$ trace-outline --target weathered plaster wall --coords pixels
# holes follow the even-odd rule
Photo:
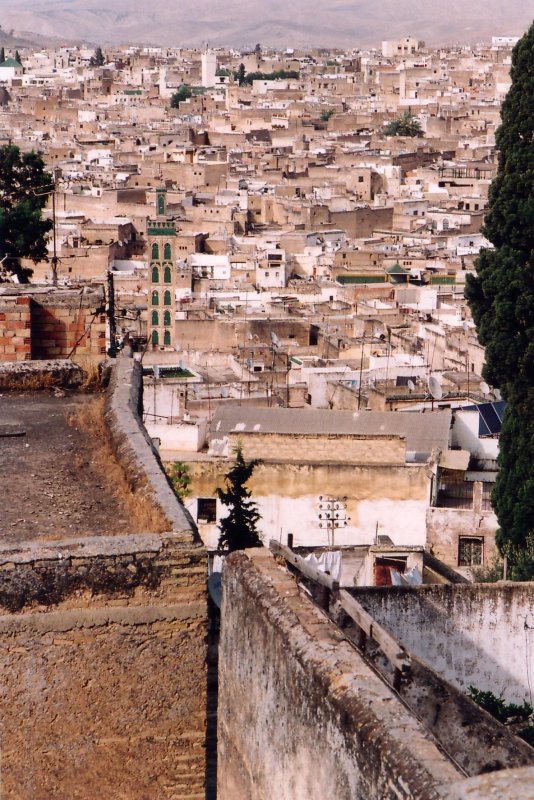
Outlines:
[[[201,548],[188,548],[171,536],[131,536],[58,542],[17,552],[0,550],[0,692],[2,787],[6,797],[22,800],[48,800],[53,796],[97,800],[106,797],[124,797],[133,800],[149,798],[203,798],[205,706],[205,562]]]
[[[219,660],[219,767],[218,800],[323,800],[329,796],[338,800],[378,800],[443,797],[443,787],[460,779],[461,775],[440,751],[401,702],[339,634],[337,630],[299,590],[291,576],[277,565],[269,551],[261,549],[233,554],[226,562],[223,578],[222,626]]]
[[[502,692],[508,702],[522,702],[530,697],[530,689],[534,684],[534,586],[528,583],[518,584],[486,584],[421,587],[417,589],[391,588],[387,590],[372,588],[351,590],[355,597],[370,613],[406,647],[448,680],[465,692],[470,684],[481,690],[490,690],[498,695]]]
[[[471,509],[463,509],[441,508],[432,507],[427,510],[427,543],[436,557],[468,577],[472,577],[472,569],[458,567],[459,536],[466,536],[484,537],[483,553],[483,567],[490,567],[497,554],[495,536],[498,526],[497,518],[493,511],[478,511]]]
[[[388,535],[396,545],[424,545],[426,534],[426,513],[430,491],[426,465],[379,466],[375,465],[262,463],[255,471],[248,485],[259,508],[262,518],[259,526],[267,542],[271,538],[286,540],[287,532],[293,533],[295,545],[310,546],[328,545],[328,532],[319,526],[319,496],[347,497],[347,526],[336,530],[335,545],[374,543],[377,532]],[[193,461],[189,464],[192,476],[191,493],[185,502],[196,519],[197,497],[214,498],[216,487],[221,486],[229,465],[228,461]],[[208,547],[214,547],[218,537],[217,523],[209,525],[199,523],[200,534]],[[224,507],[217,501],[218,519],[225,513]]]

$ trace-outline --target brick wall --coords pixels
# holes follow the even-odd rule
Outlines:
[[[22,361],[31,359],[31,301],[29,297],[12,297],[0,299],[0,362]]]
[[[93,290],[84,296],[77,292],[52,294],[42,297],[36,296],[32,308],[32,358],[39,359],[69,357],[73,352],[77,356],[91,356],[98,359],[106,353],[106,318],[104,310],[97,314],[97,310],[102,304],[102,294]]]
[[[106,319],[103,307],[103,291],[87,288],[83,293],[79,291],[37,291],[16,295],[6,295],[0,298],[0,362],[65,358],[72,356],[99,361],[106,352]]]

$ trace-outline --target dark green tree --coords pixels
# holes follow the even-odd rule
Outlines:
[[[23,257],[31,259],[35,263],[47,259],[47,235],[52,228],[52,219],[42,219],[42,213],[52,189],[52,176],[45,170],[42,156],[36,152],[22,153],[15,145],[6,145],[0,148],[0,257],[3,269],[9,273],[15,274],[20,280],[26,282],[32,270],[22,268],[20,261]]]
[[[424,136],[419,120],[412,115],[410,111],[407,110],[399,117],[389,122],[384,129],[384,135],[389,136],[420,137]]]
[[[22,62],[20,54],[18,50],[16,50],[15,53],[15,61],[17,61],[22,67]]]
[[[102,49],[99,45],[95,50],[94,55],[90,59],[89,64],[93,67],[100,67],[105,64],[105,60]]]
[[[243,456],[242,450],[239,445],[235,451],[235,462],[225,476],[225,489],[218,488],[216,492],[219,499],[229,510],[228,516],[222,519],[219,524],[220,535],[218,543],[219,547],[230,552],[237,550],[262,546],[261,536],[257,528],[258,523],[261,518],[256,503],[251,499],[251,491],[246,488],[246,484],[252,475],[255,468],[261,462],[256,459],[246,462]]]
[[[501,109],[501,124],[497,132],[498,170],[489,192],[488,206],[482,231],[494,248],[482,250],[476,262],[476,275],[467,275],[466,294],[485,354],[484,378],[500,390],[507,403],[499,443],[499,471],[492,499],[499,523],[497,542],[502,553],[508,555],[511,577],[534,578],[534,237],[534,23],[513,50],[511,72],[512,83]]]
[[[171,108],[179,108],[181,102],[185,101],[192,96],[192,91],[190,87],[184,84],[182,84],[177,91],[172,95],[170,103]]]
[[[6,62],[5,61],[5,49],[6,48],[2,47],[0,49],[0,63]]]
[[[245,83],[246,74],[246,70],[245,67],[243,63],[241,63],[238,68],[235,74],[235,79],[240,87],[241,86]]]

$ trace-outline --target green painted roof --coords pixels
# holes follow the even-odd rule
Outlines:
[[[0,63],[0,68],[10,68],[17,67],[22,68],[21,64],[13,58],[9,58],[4,61]]]

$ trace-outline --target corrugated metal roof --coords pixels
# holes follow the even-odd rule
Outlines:
[[[405,437],[407,452],[430,454],[433,448],[448,449],[451,414],[449,409],[423,413],[363,411],[359,412],[312,409],[263,408],[249,408],[228,405],[216,411],[210,429],[210,439],[219,439],[232,433],[275,433],[287,435],[304,434],[347,435],[352,434],[373,436],[378,435],[395,435]]]

